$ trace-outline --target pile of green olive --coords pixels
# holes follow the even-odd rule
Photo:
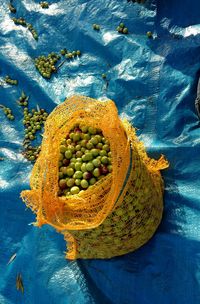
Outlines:
[[[35,61],[35,66],[38,70],[41,75],[45,78],[50,79],[52,74],[53,72],[54,74],[57,70],[56,66],[55,66],[57,62],[60,58],[60,56],[53,52],[45,56],[43,55],[36,58]]]
[[[92,186],[99,180],[112,172],[112,161],[109,141],[104,137],[101,130],[90,126],[76,124],[70,131],[66,138],[62,140],[59,149],[60,149],[59,164],[59,176],[58,181],[59,189],[58,196],[66,196],[78,194]]]
[[[24,149],[23,153],[22,153],[27,160],[34,162],[37,158],[40,152],[41,148],[40,146],[32,146],[30,145],[31,141],[35,140],[38,132],[41,136],[41,132],[43,128],[45,122],[48,116],[48,113],[43,109],[33,109],[29,112],[28,107],[24,107],[24,117],[23,121],[24,127],[24,132],[25,132],[23,145]],[[23,98],[27,98],[25,94],[24,94]],[[23,107],[24,103],[24,101],[22,105]]]
[[[41,109],[38,111],[34,109],[33,108],[31,112],[29,112],[27,107],[25,108],[24,109],[24,117],[23,122],[25,129],[25,139],[31,141],[35,139],[35,135],[38,130],[41,130],[47,118],[48,114],[44,109]]]

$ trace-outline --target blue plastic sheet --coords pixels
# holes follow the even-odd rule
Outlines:
[[[0,115],[0,156],[5,158],[0,164],[0,184],[1,188],[0,209],[0,304],[47,304],[86,304],[90,303],[139,304],[200,303],[200,297],[200,187],[199,167],[200,161],[200,137],[199,126],[194,104],[200,64],[200,21],[199,16],[200,4],[198,0],[148,1],[143,5],[128,3],[124,0],[71,0],[49,1],[50,5],[49,9],[42,9],[39,5],[39,1],[26,0],[12,1],[17,9],[17,17],[23,16],[38,30],[39,40],[35,41],[28,30],[13,23],[7,5],[7,1],[0,0],[0,80],[7,74],[19,80],[19,85],[15,87],[7,85],[0,86],[0,103],[11,107],[16,117],[14,122],[8,122],[1,110]],[[137,129],[140,139],[144,141],[150,156],[157,157],[163,152],[170,162],[170,168],[163,172],[165,183],[165,199],[163,220],[155,235],[145,246],[130,254],[108,260],[82,260],[71,262],[64,259],[65,244],[63,237],[47,225],[39,229],[31,225],[35,218],[31,211],[26,209],[19,197],[21,190],[29,188],[29,179],[32,166],[21,156],[23,136],[22,113],[16,101],[23,89],[30,97],[30,107],[38,105],[50,111],[67,97],[77,93],[100,99],[110,98],[115,101],[121,116],[126,116]],[[83,54],[80,59],[64,65],[49,81],[42,78],[34,67],[33,60],[36,56],[54,51],[58,52],[63,47],[70,49],[80,49]],[[17,273],[21,273],[24,285],[24,294],[16,290],[15,282]],[[116,27],[122,20],[129,29],[129,35],[117,34]],[[101,25],[101,29],[98,33],[92,29],[93,22]],[[13,253],[18,253],[16,258],[11,264],[6,265]],[[147,31],[152,31],[154,38],[149,40],[145,35]],[[101,77],[102,72],[107,74],[108,84]]]

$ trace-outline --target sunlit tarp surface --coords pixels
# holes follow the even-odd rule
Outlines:
[[[1,110],[0,115],[0,156],[5,158],[0,163],[0,304],[88,304],[92,303],[135,304],[200,304],[200,130],[194,104],[200,65],[200,4],[198,0],[149,1],[144,5],[129,3],[124,0],[71,0],[49,1],[50,5],[49,9],[42,9],[39,5],[39,1],[26,0],[12,1],[17,9],[17,17],[23,17],[34,26],[40,36],[38,42],[34,40],[30,32],[24,27],[15,25],[11,19],[13,15],[8,10],[7,1],[0,0],[0,81],[8,74],[19,81],[18,86],[0,85],[0,103],[11,107],[16,118],[14,122],[8,121]],[[165,204],[163,220],[154,237],[144,246],[135,252],[128,255],[107,260],[97,260],[69,262],[64,259],[65,244],[63,237],[46,225],[40,229],[28,224],[34,222],[35,217],[20,200],[19,196],[22,189],[28,189],[32,165],[24,159],[21,153],[23,138],[22,112],[16,101],[23,89],[30,98],[30,107],[34,107],[38,104],[49,112],[67,97],[77,93],[100,99],[110,98],[116,102],[120,115],[126,116],[137,129],[139,137],[146,145],[149,155],[156,158],[163,152],[170,162],[170,168],[163,172],[165,183]],[[59,51],[65,47],[70,50],[79,49],[84,53],[79,59],[66,64],[49,80],[43,79],[35,69],[33,59],[42,54]],[[24,294],[16,290],[16,273],[21,273],[24,286]],[[121,20],[129,29],[129,35],[118,34],[116,28]],[[101,25],[101,29],[98,33],[92,29],[93,22]],[[16,258],[11,264],[6,265],[13,253],[18,253]],[[146,36],[146,31],[152,31],[154,38],[149,40]],[[101,77],[102,72],[107,74],[108,84]]]

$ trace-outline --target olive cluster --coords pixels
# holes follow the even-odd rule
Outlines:
[[[57,70],[56,66],[55,66],[57,62],[60,58],[60,56],[53,52],[45,56],[43,55],[36,58],[35,61],[35,66],[39,72],[42,76],[43,77],[49,79],[50,79],[53,72],[54,74]]]
[[[25,129],[25,137],[26,143],[27,143],[35,139],[36,137],[35,135],[38,130],[41,130],[47,118],[48,114],[44,109],[40,109],[39,111],[35,109],[32,109],[30,113],[27,107],[25,107],[24,110],[24,117],[23,122]]]
[[[26,27],[27,25],[27,24],[24,18],[22,17],[18,17],[20,18],[12,18],[13,22],[17,25],[21,25]]]
[[[80,50],[68,51],[67,49],[63,49],[60,51],[61,55],[65,56],[66,57],[64,58],[71,59],[75,57],[77,57],[81,55],[81,51]]]
[[[99,31],[100,29],[100,25],[96,24],[93,24],[93,29]]]
[[[30,31],[32,35],[35,40],[38,40],[38,35],[37,31],[33,28],[32,24],[28,23],[27,22],[27,27],[29,31]]]
[[[32,146],[28,146],[22,153],[26,159],[32,162],[34,162],[38,157],[41,150],[41,146],[34,147]]]
[[[18,85],[18,81],[10,78],[11,77],[7,75],[4,79],[7,84],[16,85]]]
[[[16,13],[16,9],[11,2],[8,4],[8,9],[9,7],[10,12],[15,14]]]
[[[28,29],[31,33],[34,39],[37,40],[38,40],[38,35],[36,30],[34,29],[32,24],[25,22],[27,21],[23,18],[21,17],[19,18],[12,18],[13,22],[17,25],[21,25],[27,28],[28,28]]]
[[[23,143],[24,149],[22,153],[27,160],[34,162],[37,158],[40,152],[41,148],[40,146],[34,146],[34,147],[30,145],[30,142],[36,138],[36,132],[41,131],[44,124],[47,118],[48,114],[44,109],[32,109],[30,112],[26,106],[24,109],[24,117],[23,122],[25,129],[24,128],[25,134],[25,138]]]
[[[117,26],[117,30],[119,33],[128,34],[128,29],[129,28],[125,27],[124,23],[120,23],[118,27]]]
[[[22,91],[21,95],[18,101],[18,103],[20,106],[24,106],[27,107],[28,105],[28,101],[29,97],[25,95],[26,94]]]
[[[45,9],[49,8],[49,3],[46,1],[42,1],[44,2],[40,2],[40,6]]]
[[[99,180],[111,172],[112,172],[112,166],[110,146],[109,142],[103,135],[101,130],[90,126],[76,124],[70,131],[66,138],[62,140],[60,147],[59,166],[59,181],[58,179],[59,190],[58,195],[63,196],[74,195],[80,193],[84,190],[93,185]]]
[[[2,108],[5,115],[5,117],[6,115],[9,120],[14,120],[15,117],[14,116],[11,109],[2,105],[0,105],[1,109]]]

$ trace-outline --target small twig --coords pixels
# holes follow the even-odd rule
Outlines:
[[[56,71],[58,71],[61,67],[67,60],[66,58],[65,60],[64,60],[56,67]]]

